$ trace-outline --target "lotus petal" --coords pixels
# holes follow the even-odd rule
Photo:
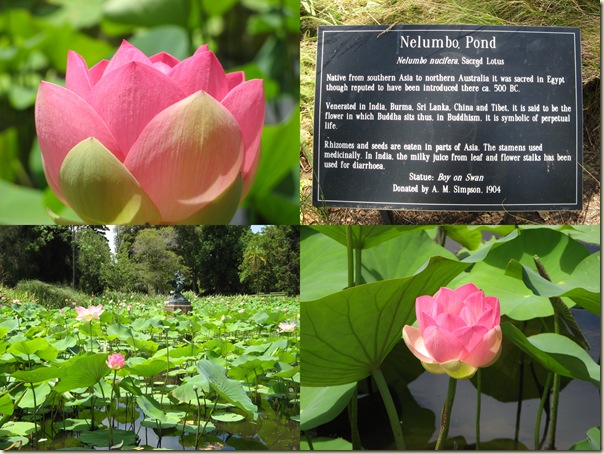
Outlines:
[[[61,190],[67,202],[82,219],[89,224],[156,224],[160,222],[159,212],[135,179],[115,156],[95,138],[89,138],[76,145],[67,156],[61,168],[59,182]]]

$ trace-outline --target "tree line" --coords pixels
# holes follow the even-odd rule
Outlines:
[[[0,226],[0,283],[13,287],[21,280],[32,279],[69,286],[91,294],[97,294],[110,290],[129,292],[134,291],[152,294],[167,294],[172,287],[168,282],[178,270],[185,279],[185,289],[200,294],[223,294],[285,292],[292,294],[299,294],[299,226],[266,226],[258,233],[253,233],[249,226],[15,226]],[[115,240],[114,252],[110,247],[108,236],[113,236]]]

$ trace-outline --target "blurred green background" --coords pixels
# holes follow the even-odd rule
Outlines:
[[[90,67],[102,59],[111,57],[124,38],[149,55],[164,51],[180,59],[188,57],[201,45],[207,43],[227,72],[244,70],[247,79],[264,78],[267,101],[267,111],[262,141],[262,159],[255,183],[244,205],[245,217],[240,222],[252,224],[299,224],[299,164],[298,160],[299,124],[299,2],[292,0],[0,0],[0,224],[52,224],[47,208],[69,219],[78,219],[74,212],[62,205],[47,186],[42,167],[34,120],[34,104],[39,82],[44,79],[64,86],[67,52],[72,49],[82,55]]]

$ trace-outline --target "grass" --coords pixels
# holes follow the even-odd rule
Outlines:
[[[584,97],[584,119],[585,139],[584,144],[585,166],[592,176],[585,177],[592,183],[594,193],[599,191],[600,161],[599,157],[600,141],[600,5],[592,0],[483,0],[479,2],[470,0],[301,0],[301,43],[300,47],[301,123],[300,147],[301,177],[301,224],[349,223],[381,223],[380,214],[374,210],[352,210],[336,208],[316,208],[312,206],[312,162],[316,45],[317,26],[324,25],[418,24],[467,24],[490,25],[557,26],[580,27],[582,37],[582,74]],[[589,203],[598,213],[583,213],[573,217],[562,213],[558,216],[537,216],[537,222],[573,223],[585,222],[588,218],[599,224],[599,203]],[[462,223],[485,222],[484,218],[476,216],[459,217]],[[405,212],[401,210],[400,215],[404,220]]]

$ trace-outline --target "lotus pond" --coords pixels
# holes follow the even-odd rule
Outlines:
[[[299,445],[299,307],[297,298],[249,296],[190,298],[194,309],[188,314],[165,312],[163,299],[135,295],[113,295],[81,301],[66,301],[63,309],[48,309],[40,302],[3,299],[0,311],[0,449],[7,449],[180,449],[297,449]],[[78,320],[75,308],[101,304],[103,311],[98,319]],[[110,368],[109,355],[123,355],[126,363]]]
[[[460,449],[483,450],[600,449],[600,245],[599,226],[420,226],[322,226],[301,229],[301,411],[302,449]],[[434,294],[442,287],[458,289],[471,283],[500,302],[502,339],[497,359],[460,380],[429,372],[403,341],[401,332],[406,325],[416,326],[416,298]]]

